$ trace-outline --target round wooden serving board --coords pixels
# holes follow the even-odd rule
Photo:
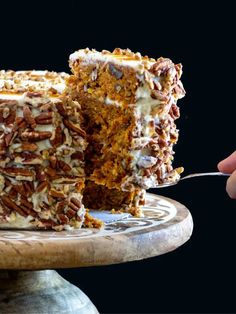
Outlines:
[[[15,269],[19,270],[48,269],[103,265],[118,263],[142,259],[166,253],[175,249],[187,241],[190,237],[192,232],[193,226],[192,218],[190,213],[185,206],[173,200],[164,197],[151,194],[147,194],[147,199],[143,218],[137,218],[125,215],[121,220],[105,224],[105,228],[101,230],[95,229],[84,229],[58,232],[54,231],[36,231],[14,230],[0,230],[0,269]]]

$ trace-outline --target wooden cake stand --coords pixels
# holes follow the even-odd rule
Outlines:
[[[114,215],[107,213],[100,213],[106,221],[104,230],[90,229],[57,232],[53,231],[0,230],[0,313],[25,313],[29,314],[44,313],[65,313],[94,314],[99,312],[89,299],[81,290],[62,278],[57,272],[51,269],[113,264],[142,259],[166,253],[175,249],[187,241],[191,236],[193,224],[191,215],[185,206],[171,199],[147,193],[147,204],[144,208],[144,218],[136,218],[120,214]]]

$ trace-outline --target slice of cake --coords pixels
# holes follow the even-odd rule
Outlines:
[[[72,227],[80,228],[83,222],[85,213],[81,192],[84,187],[84,151],[86,146],[85,133],[80,127],[81,120],[80,105],[68,97],[64,100],[62,93],[65,87],[65,80],[68,76],[67,74],[44,71],[0,71],[0,228],[37,228],[61,230]]]
[[[177,100],[183,97],[185,93],[180,79],[182,72],[181,64],[173,64],[171,60],[166,58],[152,59],[133,53],[129,50],[115,49],[112,53],[108,51],[97,52],[96,50],[83,49],[71,54],[69,63],[73,74],[67,81],[67,94],[80,103],[84,117],[84,124],[89,144],[86,153],[86,173],[87,179],[84,194],[84,204],[90,208],[113,209],[125,209],[136,215],[140,215],[139,206],[144,204],[144,196],[145,190],[163,183],[171,182],[178,180],[183,168],[172,169],[173,155],[173,145],[177,142],[178,134],[174,120],[179,117],[179,110],[177,106]]]

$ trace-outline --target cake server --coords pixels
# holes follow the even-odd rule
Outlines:
[[[162,188],[172,186],[178,184],[178,182],[187,179],[189,179],[197,177],[206,176],[230,176],[230,174],[228,174],[220,172],[206,172],[202,173],[198,173],[190,174],[180,178],[180,179],[174,182],[169,183],[165,183],[157,185],[155,188]]]

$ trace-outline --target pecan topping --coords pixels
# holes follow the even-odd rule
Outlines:
[[[41,156],[32,152],[28,152],[27,151],[23,152],[14,154],[15,158],[14,160],[16,163],[29,164],[42,164],[43,161]]]
[[[9,209],[17,212],[21,215],[26,217],[27,215],[18,205],[5,195],[1,196],[1,199],[4,205],[8,207]]]
[[[24,140],[26,140],[30,142],[35,142],[43,140],[48,139],[52,136],[52,133],[48,131],[41,131],[43,132],[37,131],[24,131],[21,135],[21,139]]]
[[[65,200],[61,200],[63,201],[57,202],[56,207],[57,214],[58,213],[63,213],[65,208],[67,204],[67,201]]]
[[[5,120],[5,123],[8,124],[13,124],[15,122],[16,116],[16,110],[14,109],[13,108],[10,112],[10,113]]]
[[[85,131],[80,128],[79,124],[75,124],[68,120],[64,119],[63,118],[63,122],[66,127],[71,130],[77,133],[82,137],[85,137],[86,135]]]
[[[42,227],[46,228],[45,229],[54,227],[56,224],[53,220],[49,219],[48,220],[46,219],[41,219],[40,222],[44,225]]]
[[[15,149],[16,152],[20,152],[25,151],[33,152],[37,150],[38,148],[38,146],[36,144],[32,143],[23,142],[20,146]]]
[[[34,177],[35,174],[34,171],[24,168],[16,168],[12,167],[2,168],[0,166],[0,173],[2,173],[8,176],[13,177],[17,176],[28,177]]]
[[[56,177],[56,172],[53,168],[49,167],[47,167],[47,169],[46,167],[44,171],[48,176],[53,178]]]
[[[63,142],[63,137],[62,128],[61,130],[60,126],[57,126],[55,130],[55,132],[53,138],[50,139],[50,142],[52,146],[56,148],[56,147],[60,146]]]
[[[68,115],[66,111],[62,102],[58,102],[57,104],[56,102],[56,107],[60,115],[64,117],[64,118],[68,117]]]
[[[0,138],[0,155],[4,155],[6,152],[6,145],[5,138]]]
[[[158,90],[152,90],[151,95],[152,98],[157,99],[161,101],[165,101],[164,102],[168,101],[168,96],[163,93],[162,91]]]
[[[67,217],[71,218],[70,219],[74,217],[76,215],[76,211],[71,208],[69,208],[66,213]]]
[[[21,130],[25,128],[26,127],[26,123],[23,117],[16,117],[14,127],[13,125],[13,130],[16,131],[19,129],[21,129]]]
[[[12,144],[13,140],[14,140],[18,133],[13,131],[13,129],[10,133],[6,134],[5,135],[5,143],[7,147]]]
[[[52,188],[49,192],[49,196],[50,195],[56,198],[66,198],[66,196],[62,191],[58,191],[58,190]]]
[[[73,197],[70,199],[69,206],[69,207],[76,211],[77,213],[78,209],[79,211],[82,205],[81,201]]]
[[[150,69],[150,72],[154,73],[156,76],[160,76],[162,72],[164,72],[170,67],[172,63],[170,59],[166,58],[159,58],[156,63],[154,63]]]
[[[52,122],[52,112],[45,112],[43,113],[42,113],[39,115],[35,117],[35,120],[37,124],[45,125],[46,124],[51,124]]]
[[[28,105],[24,105],[23,110],[23,115],[26,122],[33,128],[35,128],[36,127],[36,123],[31,111]]]
[[[18,106],[18,102],[15,100],[0,99],[0,106],[1,108],[6,107],[11,108],[16,106],[17,104]]]
[[[39,166],[35,166],[36,178],[39,182],[45,181],[46,180],[46,176],[43,169]]]
[[[179,118],[180,114],[179,109],[177,106],[178,105],[173,104],[172,105],[169,111],[170,116],[175,120],[175,119]]]
[[[24,181],[22,185],[25,193],[24,192],[24,196],[27,196],[28,197],[32,195],[34,191],[34,186],[33,182],[25,181]]]
[[[29,202],[24,198],[21,198],[21,204],[25,206],[27,208],[32,210],[33,208],[33,204]]]
[[[71,155],[71,159],[77,159],[82,161],[84,159],[84,155],[83,152],[79,151],[76,152]]]
[[[47,181],[41,181],[43,182],[39,183],[36,189],[36,191],[37,193],[42,192],[46,187],[47,189],[48,185]]]
[[[57,158],[55,156],[51,156],[49,160],[50,162],[51,167],[54,169],[56,169],[57,165]]]
[[[61,160],[58,160],[57,164],[59,169],[63,170],[65,172],[72,170],[71,169],[70,165],[69,165],[65,162]]]
[[[42,93],[38,92],[27,92],[26,96],[29,98],[42,97]]]
[[[68,224],[69,220],[69,219],[66,215],[61,213],[62,214],[58,214],[58,217],[61,223],[64,224]]]

